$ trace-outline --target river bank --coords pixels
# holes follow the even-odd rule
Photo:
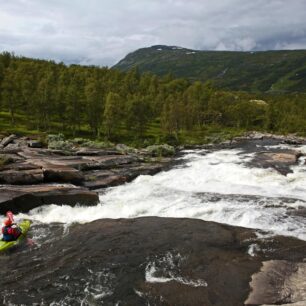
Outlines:
[[[169,157],[162,156],[147,150],[137,150],[121,145],[109,148],[71,147],[67,150],[64,140],[55,149],[42,148],[41,144],[36,140],[24,137],[19,138],[13,135],[0,140],[0,159],[2,163],[0,167],[0,213],[5,213],[8,209],[16,212],[26,212],[36,207],[49,204],[83,205],[96,205],[99,200],[98,194],[108,187],[120,185],[133,180],[140,175],[153,175],[170,167],[175,161],[173,153],[165,152]],[[257,167],[271,167],[285,175],[291,172],[290,166],[296,164],[303,153],[279,146],[281,145],[292,144],[296,145],[306,143],[305,139],[293,136],[280,136],[269,134],[249,133],[244,137],[238,137],[226,142],[193,147],[188,146],[177,148],[177,157],[184,149],[199,148],[213,150],[243,148],[244,151],[255,152],[256,156],[250,164]],[[261,149],[265,144],[269,146],[275,145],[268,152]]]
[[[0,140],[0,159],[2,163],[0,167],[0,213],[4,213],[9,209],[15,213],[28,211],[36,207],[51,204],[65,204],[73,206],[78,205],[96,205],[99,200],[98,194],[108,187],[123,184],[131,181],[140,175],[153,175],[170,166],[173,160],[171,157],[155,156],[155,152],[133,149],[123,145],[119,145],[115,147],[99,149],[88,147],[81,147],[77,145],[66,150],[64,143],[55,149],[45,148],[38,141],[25,137],[19,138],[13,135]],[[174,155],[174,150],[168,154]],[[161,146],[161,150],[165,148]]]

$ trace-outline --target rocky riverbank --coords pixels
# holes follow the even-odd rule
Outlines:
[[[291,167],[301,162],[305,162],[301,159],[306,155],[306,147],[302,152],[299,147],[306,145],[306,138],[300,137],[293,135],[277,135],[268,133],[248,132],[243,136],[234,138],[228,141],[222,142],[218,144],[211,144],[194,147],[199,149],[203,148],[208,150],[235,149],[241,150],[245,153],[253,154],[253,158],[247,165],[251,167],[264,168],[272,168],[279,172],[280,174],[285,175],[292,172]]]
[[[0,140],[0,213],[4,213],[9,209],[15,212],[26,212],[33,208],[48,204],[87,205],[95,205],[99,202],[98,194],[108,187],[115,186],[131,181],[140,175],[153,175],[169,167],[175,161],[172,157],[175,153],[174,148],[166,145],[151,147],[147,149],[138,150],[122,145],[113,146],[108,148],[100,148],[88,147],[62,140],[57,140],[55,144],[50,142],[49,148],[43,148],[39,141],[24,137],[18,137],[11,135]],[[248,165],[254,167],[273,168],[285,176],[292,171],[291,167],[299,162],[304,153],[298,150],[288,149],[286,145],[299,145],[306,144],[306,139],[293,136],[280,136],[269,134],[254,133],[218,144],[201,146],[196,148],[204,148],[209,150],[230,149],[240,148],[245,152],[254,153],[254,157]],[[261,149],[266,146],[266,151]]]
[[[3,138],[0,143],[0,213],[4,213],[9,209],[15,212],[26,212],[33,208],[47,204],[88,205],[94,205],[98,203],[98,192],[102,192],[104,188],[119,185],[132,180],[141,175],[152,175],[168,167],[173,159],[160,156],[156,157],[154,151],[144,150],[138,151],[127,147],[123,145],[110,148],[99,149],[83,147],[77,145],[69,147],[69,150],[65,147],[56,149],[44,148],[40,142],[25,137],[19,138],[14,135]],[[168,154],[173,155],[174,151]]]

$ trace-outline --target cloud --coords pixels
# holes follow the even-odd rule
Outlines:
[[[105,65],[112,65],[130,52],[142,47],[158,44],[177,45],[194,49],[251,51],[251,50],[284,49],[301,49],[306,48],[306,21],[305,17],[306,1],[302,0],[255,0],[251,1],[239,0],[133,0],[50,0],[46,1],[36,0],[16,0],[12,1],[0,0],[0,50],[7,50],[26,56],[43,58],[70,63],[75,63]]]

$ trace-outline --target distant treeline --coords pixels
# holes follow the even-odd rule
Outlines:
[[[126,73],[113,69],[75,65],[67,66],[61,63],[17,57],[7,52],[0,54],[0,111],[9,113],[12,126],[18,125],[18,115],[25,117],[30,128],[42,131],[50,131],[55,123],[62,131],[77,136],[83,128],[91,131],[94,136],[111,138],[123,129],[131,131],[137,136],[142,137],[150,123],[154,123],[158,125],[165,135],[177,135],[182,131],[191,131],[204,128],[210,125],[217,125],[221,127],[235,127],[248,130],[263,130],[286,133],[291,132],[306,133],[306,95],[302,93],[289,95],[256,95],[243,92],[232,92],[214,89],[211,83],[191,82],[184,79],[175,79],[169,75],[160,77],[147,73],[140,75],[135,68]]]

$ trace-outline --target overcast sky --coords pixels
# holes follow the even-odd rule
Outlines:
[[[244,51],[275,49],[306,49],[306,0],[0,0],[0,52],[5,50],[14,52],[19,55],[63,61],[67,63],[95,64],[100,65],[112,65],[122,58],[128,53],[139,48],[159,44],[173,45],[202,50],[246,50]]]

